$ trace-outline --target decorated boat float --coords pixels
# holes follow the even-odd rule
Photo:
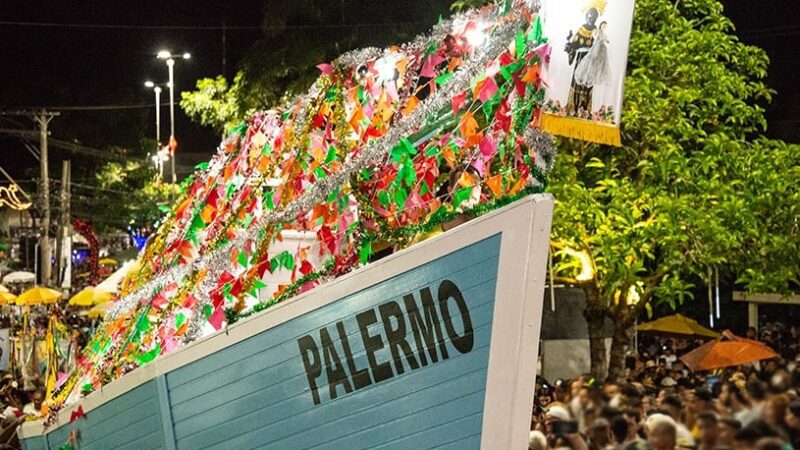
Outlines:
[[[73,439],[76,448],[116,449],[283,448],[525,448],[534,386],[552,198],[536,194],[346,275],[158,359],[127,374],[62,410],[56,422],[46,431],[41,422],[24,423],[21,433],[26,450],[60,448]]]
[[[20,434],[25,449],[376,448],[525,448],[533,395],[545,270],[553,201],[544,191],[555,152],[552,138],[540,129],[548,122],[563,133],[616,143],[618,114],[584,118],[555,107],[542,76],[569,56],[551,54],[539,2],[508,0],[441,21],[427,34],[398,47],[357,49],[319,67],[321,75],[308,92],[273,110],[255,113],[244,123],[233,128],[212,159],[182,184],[182,194],[140,254],[136,272],[128,275],[73,372],[49,376],[42,420],[23,424]],[[588,57],[595,34],[587,31],[605,10],[605,0],[568,0],[578,19],[586,22],[567,48]],[[557,94],[591,102],[592,89],[576,85]]]

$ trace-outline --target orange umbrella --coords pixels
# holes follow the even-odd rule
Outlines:
[[[761,360],[769,359],[779,356],[776,352],[761,342],[739,337],[726,330],[720,339],[708,342],[680,357],[683,362],[691,369],[695,371],[710,370],[724,367],[737,366]]]
[[[670,316],[664,317],[650,322],[639,324],[636,331],[643,332],[647,332],[655,334],[670,335],[694,336],[708,338],[719,338],[720,334],[702,326],[696,321],[680,314],[675,314]]]

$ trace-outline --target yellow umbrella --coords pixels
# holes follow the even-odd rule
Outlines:
[[[115,266],[119,264],[116,260],[109,258],[103,258],[98,261],[99,265],[111,266]]]
[[[100,318],[104,317],[107,309],[111,302],[107,302],[96,305],[88,311],[88,318]]]
[[[58,291],[44,287],[37,286],[26,291],[17,297],[16,302],[17,305],[26,305],[49,304],[55,303],[62,297],[62,293]]]
[[[69,301],[69,305],[76,306],[82,306],[87,307],[103,303],[111,299],[112,294],[103,290],[92,287],[87,287],[72,297]]]
[[[0,292],[0,303],[4,303],[6,304],[13,305],[15,304],[15,300],[17,296],[9,292]]]
[[[709,338],[719,338],[720,334],[702,326],[696,321],[680,314],[670,315],[651,322],[644,323],[637,326],[638,332],[650,332],[656,334],[668,335],[693,336]]]

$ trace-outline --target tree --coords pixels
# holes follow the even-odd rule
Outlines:
[[[713,268],[750,290],[787,291],[800,270],[799,204],[800,147],[758,137],[766,127],[763,105],[773,94],[764,84],[769,60],[761,49],[741,43],[733,33],[733,26],[717,0],[637,0],[628,66],[622,122],[624,147],[614,148],[561,139],[550,186],[557,200],[552,234],[558,262],[555,269],[557,280],[583,288],[587,298],[585,314],[589,332],[592,373],[599,379],[606,375],[606,351],[600,332],[606,316],[615,323],[607,377],[618,378],[622,372],[628,331],[642,313],[661,303],[675,308],[690,296],[694,283],[707,281]]]
[[[89,200],[85,201],[86,206],[77,212],[77,216],[84,216],[92,219],[93,227],[99,231],[125,231],[130,226],[137,228],[148,228],[163,217],[162,206],[168,204],[177,194],[178,188],[174,185],[157,181],[155,169],[148,164],[130,161],[124,163],[112,162],[105,165],[96,173],[94,185],[92,188],[93,194]]]
[[[226,78],[220,75],[215,78],[203,78],[196,82],[197,91],[182,92],[180,106],[189,117],[195,122],[205,126],[209,126],[221,133],[245,117],[246,111],[242,111],[238,100],[239,84],[242,76],[240,71],[230,87]]]
[[[222,130],[231,123],[242,120],[250,111],[275,107],[294,95],[305,92],[319,75],[318,64],[330,61],[349,50],[371,46],[380,47],[408,40],[430,28],[440,14],[448,9],[452,0],[397,2],[380,2],[361,0],[341,0],[331,1],[305,0],[293,2],[289,9],[284,0],[264,0],[263,36],[248,50],[232,83],[221,76],[198,80],[195,91],[182,93],[181,107],[196,122]]]

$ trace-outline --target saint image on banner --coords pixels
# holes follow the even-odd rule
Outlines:
[[[545,34],[552,46],[551,58],[545,69],[543,77],[549,87],[542,117],[542,129],[553,134],[613,145],[620,145],[619,126],[621,103],[634,4],[634,0],[546,0],[544,6]]]

